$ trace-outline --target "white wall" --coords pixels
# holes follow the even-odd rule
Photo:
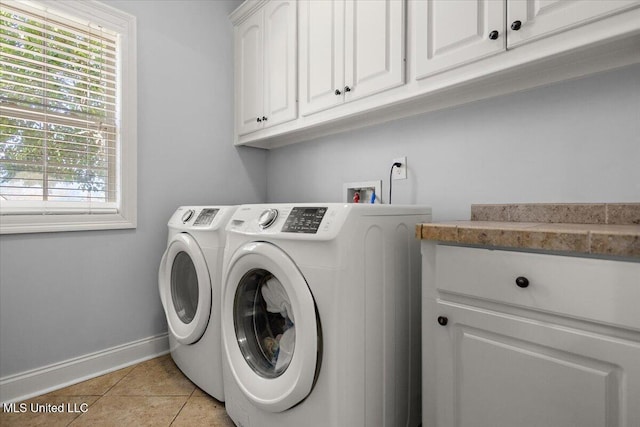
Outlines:
[[[471,203],[560,202],[593,202],[640,201],[640,66],[636,65],[606,73],[473,103],[466,105],[272,150],[268,156],[268,201],[273,202],[342,201],[342,183],[383,179],[383,195],[386,202],[391,159],[408,155],[409,180],[393,182],[393,203],[418,203],[433,206],[436,221],[469,219]]]
[[[136,16],[138,20],[139,119],[138,164],[138,228],[134,230],[13,235],[3,235],[0,244],[0,378],[166,332],[166,324],[157,291],[157,268],[166,243],[166,222],[175,208],[182,204],[227,204],[263,201],[266,193],[265,151],[232,148],[233,98],[232,28],[227,16],[239,1],[143,1],[113,1],[109,3]]]

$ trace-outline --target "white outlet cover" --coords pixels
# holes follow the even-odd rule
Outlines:
[[[393,169],[392,176],[393,180],[400,180],[407,179],[407,157],[405,156],[403,157],[397,158],[392,160],[392,165],[397,162],[401,163],[401,167],[394,167]]]

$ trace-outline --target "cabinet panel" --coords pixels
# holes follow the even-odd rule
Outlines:
[[[596,1],[572,0],[508,0],[507,22],[508,28],[508,48],[530,41],[597,20],[614,13],[634,7],[640,6],[640,2],[636,0],[618,0]],[[517,31],[510,26],[516,21],[520,21],[521,25]]]
[[[468,296],[601,322],[640,330],[640,319],[636,302],[640,300],[640,263],[495,250],[439,245],[436,258],[436,278],[438,290]],[[525,277],[529,282],[525,289],[516,284],[517,277]]]
[[[344,86],[344,11],[345,5],[344,0],[322,1],[305,0],[299,2],[300,72],[300,114],[305,115],[328,108],[343,102],[343,96],[334,94],[337,88],[341,90]]]
[[[286,1],[282,0],[269,2],[265,7],[264,15],[265,53],[265,85],[264,114],[268,119],[264,126],[269,126],[295,119],[297,115],[296,92],[297,83],[296,70],[297,57],[296,52],[297,26],[296,5],[295,1]]]
[[[425,425],[473,427],[535,427],[539,426],[572,427],[631,426],[640,425],[640,408],[630,403],[640,401],[640,343],[606,336],[457,304],[431,300],[429,305],[433,314],[428,328],[432,329],[434,349],[425,348],[425,357],[436,357],[434,381],[426,384],[426,395],[436,399],[437,414],[427,412],[424,419]],[[445,326],[437,325],[434,316],[446,316],[449,323]]]
[[[236,69],[238,73],[236,108],[237,126],[239,134],[244,134],[255,130],[263,126],[256,120],[263,115],[264,94],[263,87],[263,53],[263,12],[259,11],[236,28]]]
[[[504,26],[505,2],[489,0],[420,0],[414,2],[413,26],[415,33],[415,44],[416,78],[419,79],[504,51],[506,46]],[[497,31],[497,39],[493,40],[489,38],[492,31]]]
[[[404,84],[404,1],[392,0],[347,0],[345,14],[345,85],[349,87],[351,91],[345,93],[345,100],[356,99]]]

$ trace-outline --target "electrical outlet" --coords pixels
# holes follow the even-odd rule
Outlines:
[[[401,166],[395,167],[393,169],[392,176],[393,180],[398,180],[407,179],[407,158],[405,155],[404,157],[393,159],[391,164],[397,163],[401,163]]]

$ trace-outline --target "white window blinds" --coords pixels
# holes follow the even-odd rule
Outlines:
[[[119,182],[118,105],[118,90],[117,35],[91,23],[80,22],[43,10],[12,2],[7,4],[3,1],[0,7],[0,198],[2,214],[67,213],[101,213],[117,211]]]

